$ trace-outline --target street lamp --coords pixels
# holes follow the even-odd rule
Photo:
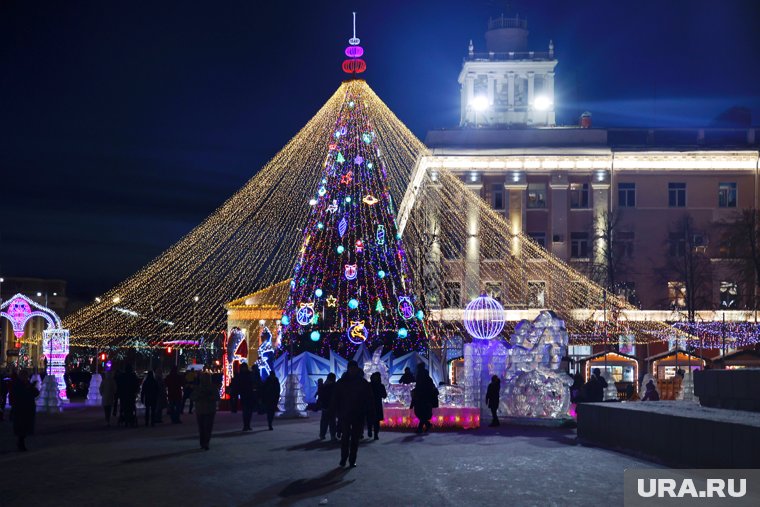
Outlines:
[[[473,98],[472,103],[473,110],[475,111],[475,126],[478,127],[478,119],[477,121],[478,112],[482,112],[486,110],[489,106],[489,101],[487,96],[480,95]]]

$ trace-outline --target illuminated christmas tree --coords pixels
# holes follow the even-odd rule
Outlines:
[[[285,348],[293,347],[294,352],[306,349],[325,353],[330,350],[346,354],[362,344],[372,349],[379,345],[398,351],[419,349],[422,343],[424,313],[418,308],[409,267],[396,220],[396,210],[388,186],[386,170],[373,122],[373,109],[363,95],[368,88],[354,77],[366,69],[359,40],[354,36],[349,43],[342,69],[354,78],[345,88],[343,102],[332,130],[326,134],[327,154],[322,178],[309,201],[311,207],[282,319]]]

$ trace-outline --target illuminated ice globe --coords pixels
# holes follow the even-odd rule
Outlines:
[[[494,299],[484,294],[483,294],[470,302],[465,309],[463,321],[467,331],[473,338],[485,340],[489,340],[497,337],[504,327],[505,322],[504,309],[502,305]]]

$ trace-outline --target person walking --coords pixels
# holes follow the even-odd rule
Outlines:
[[[209,445],[219,398],[219,388],[212,383],[211,376],[207,373],[200,374],[199,385],[192,391],[192,396],[195,406],[195,410],[199,433],[200,447],[205,450],[209,450]]]
[[[279,400],[281,388],[280,383],[273,370],[267,377],[263,385],[262,401],[267,417],[268,429],[273,430],[272,424]]]
[[[384,417],[383,410],[383,399],[387,398],[387,391],[385,387],[382,383],[380,372],[374,372],[370,377],[370,384],[372,392],[372,397],[373,409],[371,412],[371,418],[368,418],[367,424],[368,426],[368,437],[373,439],[373,432],[374,434],[374,440],[378,440],[379,438],[380,421],[382,421]]]
[[[320,440],[325,440],[328,428],[332,442],[336,441],[336,425],[335,414],[332,407],[332,397],[333,399],[336,383],[336,375],[332,372],[328,374],[319,394],[318,401],[321,408],[321,415],[319,436]]]
[[[166,378],[164,382],[166,386],[169,411],[172,424],[177,424],[181,423],[180,415],[183,396],[182,389],[184,385],[184,378],[179,373],[176,365],[171,368],[170,374]]]
[[[101,402],[104,410],[106,423],[109,428],[111,426],[110,422],[112,413],[112,406],[116,397],[116,393],[117,387],[113,371],[108,371],[103,376],[103,378],[99,387],[99,392],[101,396]]]
[[[238,373],[234,376],[237,380],[236,386],[241,405],[243,425],[243,431],[251,431],[251,420],[254,409],[254,401],[253,380],[247,364],[243,363],[240,367]]]
[[[186,371],[184,378],[183,398],[182,402],[181,413],[184,414],[184,410],[186,402],[189,401],[189,407],[188,414],[192,415],[193,411],[193,402],[191,398],[192,392],[196,384],[197,380],[197,376],[194,370],[190,369]]]
[[[142,385],[141,394],[141,401],[145,406],[145,426],[154,426],[155,424],[158,395],[158,385],[153,371],[149,371]]]
[[[437,405],[437,399],[438,393],[432,380],[424,366],[420,365],[417,370],[416,384],[414,389],[412,389],[412,401],[410,408],[414,409],[414,412],[419,421],[417,433],[428,432],[432,426],[431,422],[434,405]]]
[[[490,408],[492,415],[492,421],[490,425],[492,427],[500,425],[498,418],[497,411],[499,406],[500,388],[500,380],[497,375],[493,375],[490,383],[488,386],[486,396],[486,405]]]
[[[601,375],[601,370],[598,368],[593,368],[591,377],[584,387],[586,400],[590,402],[600,402],[604,401],[604,391],[608,385],[606,380]]]
[[[237,376],[233,376],[233,377],[230,381],[227,391],[230,397],[229,399],[230,409],[230,413],[237,413],[238,405],[238,399],[239,395],[238,390],[238,385],[239,379]]]
[[[21,370],[13,387],[13,429],[17,439],[17,446],[19,451],[27,451],[25,443],[25,438],[34,433],[34,428],[36,411],[35,398],[39,395],[39,391],[36,386],[30,383],[28,372]]]
[[[365,421],[373,416],[372,390],[369,384],[364,378],[364,374],[354,359],[348,362],[347,372],[336,384],[335,390],[331,401],[334,412],[338,416],[341,426],[341,457],[339,465],[345,467],[347,459],[351,467],[355,467],[357,458],[359,440],[362,436]]]
[[[168,406],[168,401],[165,382],[162,369],[158,367],[154,369],[154,375],[157,385],[157,393],[156,406],[154,414],[154,423],[163,423],[163,410]]]
[[[139,390],[140,384],[139,380],[130,365],[126,365],[124,372],[120,377],[122,379],[117,388],[119,400],[121,407],[121,413],[120,422],[123,422],[125,426],[137,426],[136,407],[136,397]]]
[[[415,378],[409,367],[406,367],[403,374],[402,375],[399,380],[399,384],[402,384],[407,385],[415,382]]]
[[[119,405],[120,391],[121,393],[120,387],[122,380],[123,373],[123,369],[119,366],[115,371],[114,375],[114,379],[116,383],[116,391],[114,395],[113,406],[113,410],[112,415],[115,417],[120,414],[119,420],[118,418],[117,423],[120,422],[123,417],[119,411]]]

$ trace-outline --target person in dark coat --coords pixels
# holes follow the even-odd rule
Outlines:
[[[230,413],[237,413],[238,403],[238,387],[239,379],[237,376],[233,376],[228,386],[227,391],[230,397],[229,399]]]
[[[410,408],[414,409],[415,415],[419,421],[417,433],[428,432],[432,426],[431,422],[434,405],[437,405],[437,400],[438,392],[432,380],[424,366],[420,365],[417,370],[416,385],[412,392],[412,400]]]
[[[583,388],[583,378],[580,372],[573,374],[573,383],[570,388],[571,400],[572,403],[577,403],[583,401],[581,395]]]
[[[337,383],[331,401],[333,409],[341,424],[341,459],[339,465],[345,467],[347,459],[351,467],[355,467],[358,450],[358,444],[361,439],[365,421],[373,416],[372,390],[369,384],[364,378],[364,374],[356,361],[352,360],[347,363],[347,371]]]
[[[263,385],[262,401],[267,417],[268,429],[273,430],[272,424],[280,397],[281,388],[280,383],[273,370],[266,379]]]
[[[121,412],[122,416],[119,420],[127,426],[137,426],[136,409],[136,397],[139,390],[140,384],[139,380],[133,370],[131,365],[127,365],[123,374],[120,376],[121,380],[117,387],[118,395],[121,407]]]
[[[182,422],[180,417],[183,397],[182,389],[184,385],[184,377],[178,373],[177,367],[173,366],[169,375],[165,378],[164,383],[166,387],[169,412],[172,424],[178,424]]]
[[[334,394],[336,383],[336,375],[332,372],[327,375],[327,377],[318,396],[318,401],[321,408],[321,415],[319,436],[320,440],[324,440],[329,429],[331,441],[336,441],[336,421],[335,414],[332,407],[332,398]]]
[[[486,403],[492,414],[492,421],[490,426],[499,426],[500,424],[498,418],[497,411],[499,406],[500,390],[500,380],[498,376],[494,375],[493,374],[491,382],[488,386],[486,396]]]
[[[195,387],[191,395],[195,405],[196,420],[198,425],[200,447],[208,452],[209,444],[212,433],[213,425],[217,408],[217,403],[219,399],[219,385],[214,383],[210,374],[204,373],[200,375],[198,386]]]
[[[383,408],[383,399],[387,398],[387,391],[382,382],[381,376],[379,372],[374,372],[370,378],[370,385],[372,390],[373,406],[372,416],[367,420],[368,432],[368,437],[372,438],[374,433],[374,440],[378,440],[379,438],[380,421],[384,419]]]
[[[407,385],[415,382],[415,378],[411,371],[410,367],[406,367],[399,381],[399,384],[403,384]]]
[[[650,379],[646,386],[646,391],[644,396],[641,401],[659,401],[660,398],[655,386],[653,380]]]
[[[25,438],[29,435],[33,434],[34,428],[36,411],[35,398],[39,395],[39,391],[36,386],[30,383],[28,374],[25,370],[18,374],[18,377],[13,386],[13,425],[14,433],[17,438],[17,446],[19,451],[26,451]]]
[[[254,399],[253,380],[248,365],[244,363],[240,367],[239,371],[234,377],[238,379],[237,384],[237,392],[240,399],[242,411],[243,427],[243,431],[251,431],[251,420],[254,409]]]
[[[145,426],[154,426],[155,424],[159,386],[155,378],[153,371],[149,371],[142,385],[141,392],[141,401],[145,406]]]
[[[601,375],[601,370],[598,368],[594,368],[591,377],[584,387],[584,392],[585,400],[589,402],[602,402],[604,399],[604,391],[607,387],[607,382]]]

